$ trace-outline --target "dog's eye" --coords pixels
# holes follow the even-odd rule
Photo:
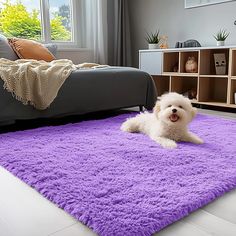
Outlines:
[[[171,107],[173,105],[168,105],[168,107]]]
[[[180,105],[179,104],[179,108],[183,109],[184,108]]]

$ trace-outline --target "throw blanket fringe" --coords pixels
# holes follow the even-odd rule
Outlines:
[[[11,61],[1,57],[0,62],[0,76],[4,83],[4,88],[13,95],[13,97],[20,101],[25,105],[29,104],[33,105],[36,109],[43,110],[49,107],[57,95],[59,90],[65,81],[69,76],[73,70],[76,70],[76,66],[74,65],[72,61],[66,59],[56,60],[49,62],[33,60],[20,59],[15,61]]]

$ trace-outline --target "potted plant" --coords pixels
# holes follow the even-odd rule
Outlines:
[[[225,31],[227,30],[222,29],[221,30],[217,32],[214,36],[214,37],[217,41],[217,46],[224,46],[224,43],[228,36],[229,36],[229,32]]]
[[[149,49],[157,49],[158,47],[158,45],[160,41],[159,30],[154,33],[150,32],[152,33],[147,33],[146,38],[147,43],[148,41]]]

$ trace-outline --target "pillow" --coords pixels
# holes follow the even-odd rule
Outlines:
[[[58,48],[56,44],[50,43],[46,44],[42,44],[56,57],[57,52],[57,48]]]
[[[0,34],[0,58],[5,58],[9,60],[13,60],[12,61],[19,59],[15,52],[13,50],[8,43],[7,38],[4,36]]]
[[[8,39],[8,41],[10,45],[19,57],[19,58],[24,59],[28,59],[43,60],[47,62],[52,62],[50,61],[55,60],[55,58],[49,50],[41,44],[37,42],[32,40],[15,38],[10,38],[12,39]]]

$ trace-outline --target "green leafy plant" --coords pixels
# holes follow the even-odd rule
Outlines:
[[[160,31],[159,30],[154,33],[150,32],[152,33],[146,33],[146,41],[150,44],[158,44],[160,41],[160,34],[159,36]]]
[[[1,1],[2,5],[0,9],[0,33],[2,33],[8,37],[20,37],[24,38],[37,40],[41,40],[42,34],[41,36],[41,31],[40,12],[34,8],[31,13],[27,10],[26,6],[21,3],[21,1],[12,2],[8,0],[4,0],[6,1]],[[61,40],[65,41],[70,40],[70,33],[66,27],[63,24],[64,17],[59,15],[60,11],[58,14],[55,14],[53,19],[51,19],[51,40]]]
[[[213,35],[216,40],[219,41],[225,41],[229,35],[230,33],[225,30],[226,29],[222,29],[219,31],[214,35]]]

